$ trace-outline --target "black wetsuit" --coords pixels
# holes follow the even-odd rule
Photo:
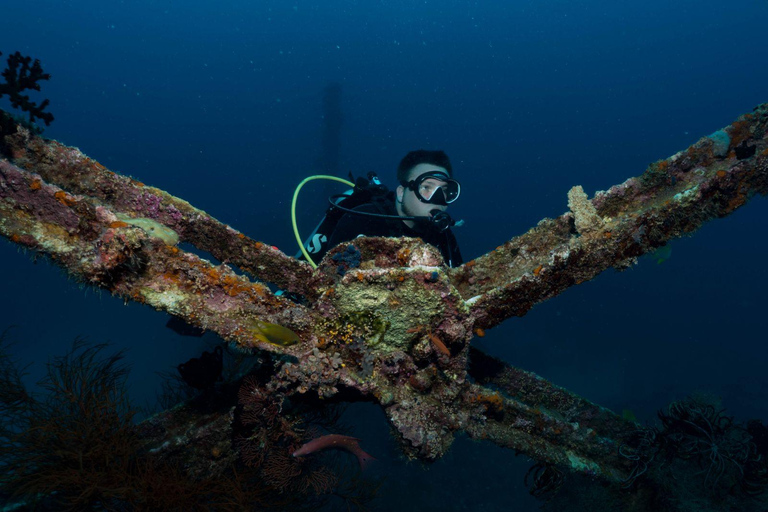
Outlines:
[[[463,260],[455,237],[450,228],[442,233],[435,230],[419,230],[408,227],[402,220],[381,218],[347,213],[340,218],[329,240],[328,248],[334,247],[340,243],[351,240],[361,235],[371,237],[409,237],[420,238],[427,243],[439,249],[444,259],[449,266],[456,267],[462,264]],[[398,216],[395,206],[394,192],[390,191],[386,196],[371,203],[365,203],[353,209],[356,211]],[[318,255],[318,260],[323,256]]]

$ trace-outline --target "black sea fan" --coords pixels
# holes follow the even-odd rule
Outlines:
[[[53,115],[45,110],[49,103],[48,99],[43,100],[39,105],[32,101],[29,96],[23,92],[29,90],[40,91],[40,81],[51,79],[49,74],[44,72],[38,59],[33,60],[28,56],[24,56],[18,51],[9,56],[7,60],[7,67],[1,73],[5,83],[0,83],[0,98],[8,96],[12,107],[28,113],[29,117],[28,122],[29,127],[34,127],[35,118],[42,120],[48,126],[54,119]]]

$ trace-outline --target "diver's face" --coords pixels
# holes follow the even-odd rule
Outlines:
[[[398,213],[402,216],[431,216],[431,211],[436,209],[442,211],[447,210],[447,205],[440,205],[425,203],[419,200],[415,192],[400,185],[396,190]],[[446,176],[450,175],[444,167],[423,163],[412,168],[408,176],[408,181],[415,180],[418,176],[431,171],[436,171],[443,172]],[[444,181],[434,178],[429,178],[422,183],[422,187],[432,187],[436,188],[446,184]],[[407,224],[412,227],[412,222],[408,221],[403,221]]]

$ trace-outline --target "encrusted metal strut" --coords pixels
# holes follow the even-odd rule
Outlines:
[[[214,332],[239,349],[273,355],[274,370],[263,385],[283,397],[312,393],[328,399],[341,397],[375,401],[383,408],[409,456],[431,461],[444,455],[457,431],[523,452],[533,458],[617,481],[625,480],[631,470],[617,446],[637,425],[537,376],[493,359],[470,346],[471,338],[511,317],[524,315],[531,307],[612,267],[622,269],[634,264],[636,258],[737,209],[755,195],[768,193],[768,103],[677,154],[653,164],[643,173],[589,199],[579,186],[568,192],[568,212],[555,219],[544,219],[532,229],[456,269],[446,267],[437,250],[414,239],[367,238],[340,245],[329,252],[316,270],[230,227],[168,193],[110,171],[75,148],[36,136],[21,127],[0,122],[0,233],[13,242],[47,256],[80,281],[179,317],[188,323]],[[172,426],[189,422],[189,410],[174,409],[152,419],[147,437],[159,450],[173,451]],[[226,264],[216,265],[177,246],[180,241],[191,244]],[[227,422],[215,414],[194,428],[215,424],[225,439]],[[273,294],[268,283],[302,297],[298,303]]]

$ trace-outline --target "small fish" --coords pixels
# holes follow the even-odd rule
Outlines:
[[[668,244],[658,249],[651,254],[652,257],[657,260],[657,264],[660,264],[667,260],[671,257],[672,253],[672,247]]]
[[[263,322],[259,320],[255,320],[248,330],[258,340],[278,346],[285,347],[293,345],[300,341],[298,335],[291,330],[278,324]]]
[[[622,417],[624,420],[631,421],[631,422],[638,423],[637,417],[636,416],[632,410],[628,409],[623,409],[622,412]]]
[[[362,470],[366,469],[369,464],[376,459],[364,451],[359,445],[359,439],[349,436],[334,434],[319,437],[308,442],[303,445],[291,455],[294,457],[301,457],[330,448],[344,449],[357,457]]]
[[[435,334],[429,333],[428,336],[430,340],[434,346],[438,351],[444,355],[450,356],[451,354],[450,350],[446,346]]]

